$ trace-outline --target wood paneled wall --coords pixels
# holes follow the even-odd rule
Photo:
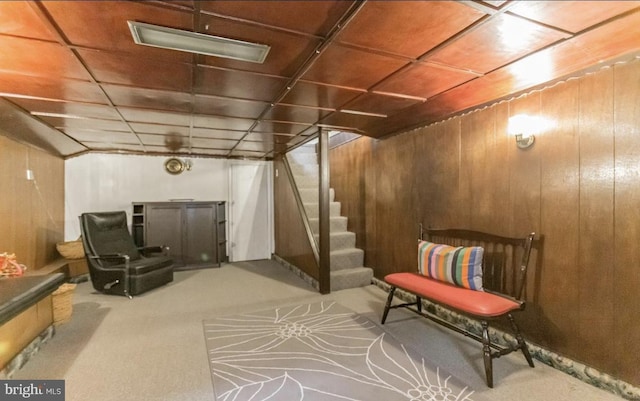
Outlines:
[[[523,323],[527,337],[534,342],[636,385],[640,385],[640,267],[640,67],[640,60],[615,66],[424,128],[379,141],[364,137],[333,150],[331,154],[331,183],[360,245],[366,250],[366,266],[373,267],[378,279],[391,272],[416,270],[417,223],[421,222],[436,227],[462,227],[518,237],[532,231],[544,235],[544,245],[528,283],[528,304]],[[552,121],[552,128],[538,134],[532,149],[520,150],[507,132],[508,117],[523,113],[544,117]]]
[[[315,258],[305,230],[303,221],[299,213],[292,187],[288,178],[282,159],[276,159],[274,162],[274,196],[275,200],[274,205],[275,237],[275,253],[282,258],[315,279],[319,281],[319,268]]]
[[[60,257],[54,245],[63,240],[64,230],[64,160],[60,158],[0,135],[0,252],[15,253],[18,261],[35,270]],[[33,171],[35,180],[29,181],[26,176],[27,168]]]

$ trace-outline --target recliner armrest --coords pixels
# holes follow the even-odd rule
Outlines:
[[[171,248],[165,245],[160,245],[162,246],[150,246],[140,247],[138,248],[139,252],[145,256],[147,256],[150,254],[159,253],[161,253],[167,257],[170,249]]]
[[[89,258],[99,260],[120,260],[124,261],[125,265],[125,269],[128,269],[130,257],[127,255],[117,253],[119,254],[114,254],[92,255],[88,255]],[[118,271],[122,271],[122,268],[114,268],[104,267],[101,269],[105,270]]]

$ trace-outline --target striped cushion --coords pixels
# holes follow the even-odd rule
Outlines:
[[[484,250],[482,247],[455,247],[423,241],[419,241],[418,246],[418,263],[419,273],[428,277],[453,284],[458,286],[480,291],[483,291],[482,280],[482,262]]]

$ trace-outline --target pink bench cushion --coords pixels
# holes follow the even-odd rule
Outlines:
[[[520,303],[494,294],[485,292],[472,290],[465,288],[459,287],[423,276],[416,273],[393,273],[386,276],[385,281],[391,285],[408,291],[412,293],[470,314],[482,317],[496,317],[521,308]]]

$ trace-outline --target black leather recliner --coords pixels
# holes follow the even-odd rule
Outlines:
[[[128,230],[126,214],[124,211],[108,212],[84,213],[79,217],[83,244],[93,287],[98,291],[108,294],[124,295],[130,297],[140,294],[173,281],[173,261],[170,257],[162,255],[163,247],[146,247],[141,249],[137,248]],[[157,254],[161,256],[151,256]]]

